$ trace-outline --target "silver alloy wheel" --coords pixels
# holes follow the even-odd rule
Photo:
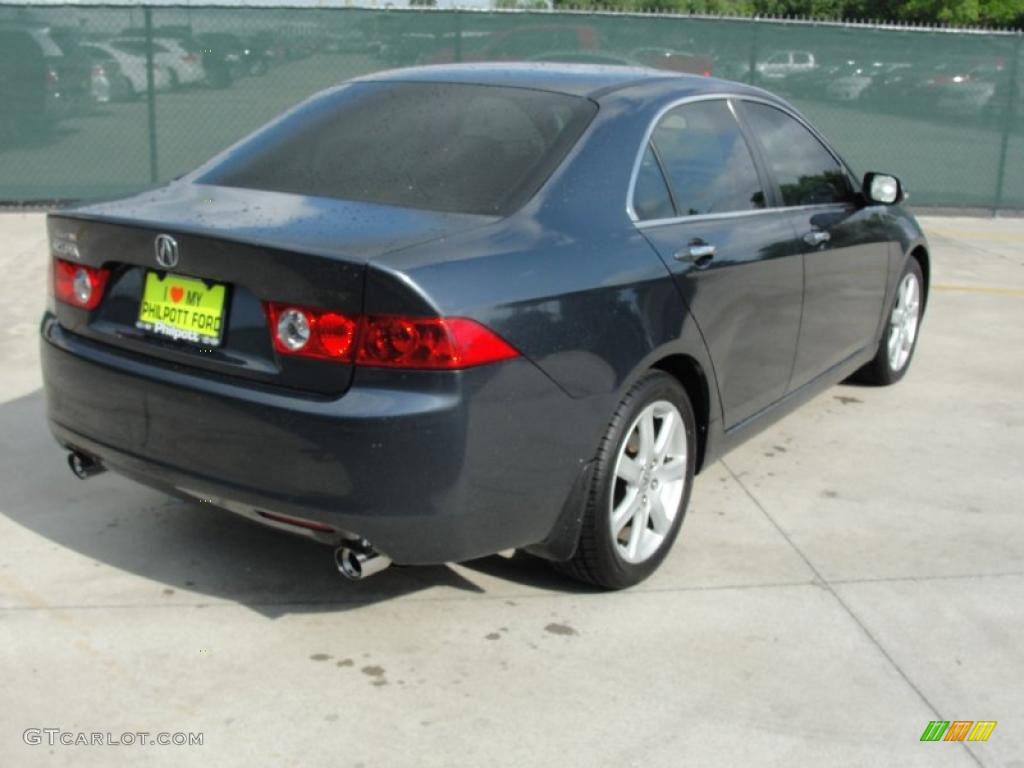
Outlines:
[[[906,365],[914,345],[918,328],[920,312],[920,285],[916,275],[911,272],[905,275],[898,288],[896,303],[892,311],[888,341],[888,360],[892,372],[898,372]]]
[[[660,400],[646,406],[630,427],[617,456],[609,509],[609,520],[612,537],[620,558],[631,564],[641,564],[658,551],[678,514],[686,483],[688,442],[683,418],[676,406],[666,400]]]

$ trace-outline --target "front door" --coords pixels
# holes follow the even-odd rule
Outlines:
[[[878,208],[858,206],[852,182],[842,164],[804,125],[784,111],[762,102],[742,102],[743,115],[761,148],[764,161],[776,183],[784,205],[789,208],[796,235],[804,252],[804,302],[800,333],[790,390],[796,389],[875,342],[886,290],[889,244]]]

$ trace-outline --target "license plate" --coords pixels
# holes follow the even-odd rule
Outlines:
[[[136,327],[153,334],[173,339],[211,347],[220,345],[223,333],[226,286],[221,284],[208,284],[198,279],[169,274],[162,275],[155,272],[147,272]]]

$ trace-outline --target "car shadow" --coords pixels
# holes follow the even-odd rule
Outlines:
[[[347,610],[442,586],[469,593],[485,593],[489,590],[458,572],[466,570],[532,587],[563,592],[574,588],[542,561],[521,554],[511,558],[494,556],[464,564],[459,570],[447,566],[393,567],[360,583],[347,582],[336,573],[330,548],[254,524],[231,513],[196,502],[182,501],[106,472],[85,482],[74,477],[66,466],[65,454],[46,428],[42,390],[0,405],[0,444],[6,459],[0,470],[4,493],[0,499],[0,513],[24,528],[91,561],[94,569],[104,565],[154,581],[154,600],[188,600],[179,590],[196,596],[236,602],[270,618],[293,613]],[[67,597],[58,602],[71,605],[85,577],[81,564],[63,565],[48,553],[45,558],[19,559],[13,574],[24,584],[51,585],[67,578]],[[58,570],[56,575],[35,570],[49,567]],[[81,603],[88,604],[103,598],[91,595]],[[89,582],[102,585],[101,573]]]

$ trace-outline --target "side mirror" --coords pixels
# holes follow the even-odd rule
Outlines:
[[[868,172],[864,178],[862,188],[865,198],[872,203],[891,205],[901,202],[905,196],[901,183],[895,176],[873,172]]]

